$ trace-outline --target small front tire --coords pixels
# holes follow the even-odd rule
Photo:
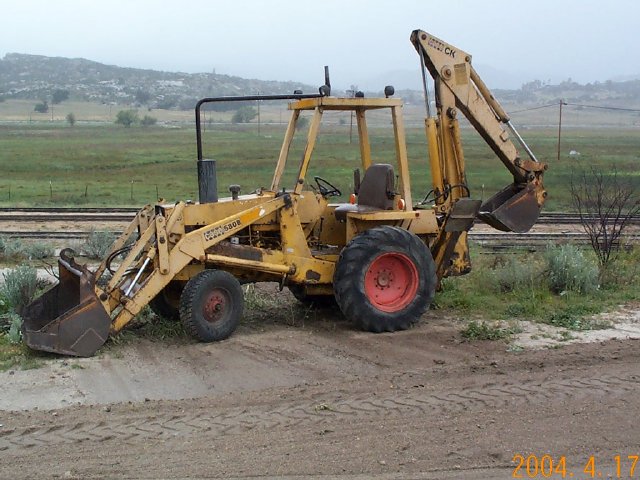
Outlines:
[[[228,338],[236,329],[242,316],[244,307],[244,295],[240,284],[234,276],[227,272],[220,270],[205,270],[189,280],[185,287],[180,299],[180,318],[187,331],[194,337],[203,342],[219,341]]]

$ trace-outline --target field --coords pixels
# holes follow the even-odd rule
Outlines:
[[[125,128],[105,122],[81,122],[72,128],[61,121],[7,122],[0,124],[0,206],[51,205],[136,206],[155,201],[158,196],[168,201],[197,199],[195,133],[185,111],[177,118],[166,117],[162,126]],[[569,187],[573,173],[593,165],[607,170],[614,169],[639,183],[638,166],[640,159],[640,129],[630,124],[614,128],[568,127],[563,130],[561,156],[557,160],[557,129],[553,127],[524,127],[521,132],[539,159],[549,163],[550,168],[544,179],[549,193],[548,210],[565,210],[570,208]],[[205,124],[205,157],[218,159],[218,182],[221,195],[226,195],[226,186],[235,183],[240,184],[246,193],[262,186],[269,186],[288,115],[281,107],[264,110],[261,124],[231,125],[227,114],[211,113]],[[352,187],[352,171],[359,163],[356,128],[350,143],[350,118],[344,115],[330,117],[323,129],[310,170],[310,176],[319,175],[336,184],[348,195]],[[507,172],[481,138],[468,126],[462,130],[470,188],[475,198],[486,198],[511,181]],[[426,145],[417,107],[407,107],[407,141],[412,170],[412,192],[414,200],[422,199],[430,188],[430,176],[426,156]],[[375,162],[394,162],[394,148],[390,118],[372,115],[370,122],[373,157]],[[297,132],[283,186],[290,188],[304,144],[305,132]],[[14,118],[5,110],[5,118]],[[568,155],[573,150],[580,155]]]

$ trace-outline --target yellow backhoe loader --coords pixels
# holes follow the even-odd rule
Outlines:
[[[401,100],[392,98],[393,88],[385,88],[385,98],[339,98],[331,96],[328,74],[318,94],[306,94],[205,98],[196,107],[199,201],[145,206],[117,240],[95,272],[75,262],[72,251],[64,249],[59,258],[59,284],[25,308],[23,330],[25,342],[34,349],[79,356],[92,356],[112,334],[119,331],[148,304],[158,314],[181,320],[188,331],[201,341],[217,341],[229,337],[242,317],[244,302],[241,283],[274,281],[289,288],[299,300],[311,302],[334,299],[346,318],[362,329],[374,332],[404,330],[418,320],[432,301],[441,278],[470,271],[467,234],[476,217],[503,231],[526,232],[536,221],[546,196],[542,181],[545,164],[538,161],[473,68],[469,54],[425,32],[416,29],[410,39],[419,55],[427,110],[425,126],[433,187],[428,200],[416,202],[412,199]],[[288,99],[291,115],[270,186],[242,196],[237,186],[230,186],[231,197],[218,199],[215,162],[203,158],[199,110],[208,102]],[[356,169],[351,203],[330,203],[341,191],[324,178],[314,177],[315,189],[307,177],[323,115],[327,111],[353,112],[357,120],[362,174]],[[472,199],[465,175],[465,164],[457,115],[462,112],[512,174],[514,182],[485,202]],[[395,144],[395,162],[373,163],[367,125],[367,113],[382,108],[391,112]],[[312,112],[306,144],[293,185],[281,185],[300,113]],[[520,157],[507,132],[508,128],[527,154]],[[427,71],[433,79],[435,107],[432,112]]]

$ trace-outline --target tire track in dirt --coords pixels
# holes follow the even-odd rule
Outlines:
[[[206,409],[181,414],[157,412],[147,416],[137,414],[118,416],[91,422],[77,421],[70,425],[62,423],[45,427],[32,426],[0,431],[0,450],[6,453],[25,448],[84,442],[103,442],[114,439],[124,443],[135,443],[145,439],[166,439],[197,434],[203,434],[216,436],[240,434],[255,429],[270,430],[301,425],[319,425],[344,416],[355,417],[369,415],[400,416],[409,414],[432,415],[454,412],[493,409],[533,404],[541,404],[553,399],[590,396],[613,397],[630,392],[640,392],[640,376],[632,372],[611,376],[575,378],[537,382],[492,384],[467,389],[447,390],[436,392],[423,388],[377,396],[368,393],[354,396],[327,398],[323,403],[307,402],[302,404],[289,402],[275,407],[263,406],[252,408],[227,408],[217,412]]]

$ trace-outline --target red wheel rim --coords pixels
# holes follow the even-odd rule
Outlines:
[[[385,253],[375,258],[370,265],[365,274],[365,294],[372,305],[383,312],[396,312],[401,310],[411,303],[415,297],[418,289],[419,279],[418,272],[415,265],[411,259],[402,253]]]
[[[204,300],[203,311],[203,315],[207,322],[214,323],[221,321],[226,316],[230,303],[230,298],[228,292],[222,289],[217,288],[210,291],[206,296]]]

